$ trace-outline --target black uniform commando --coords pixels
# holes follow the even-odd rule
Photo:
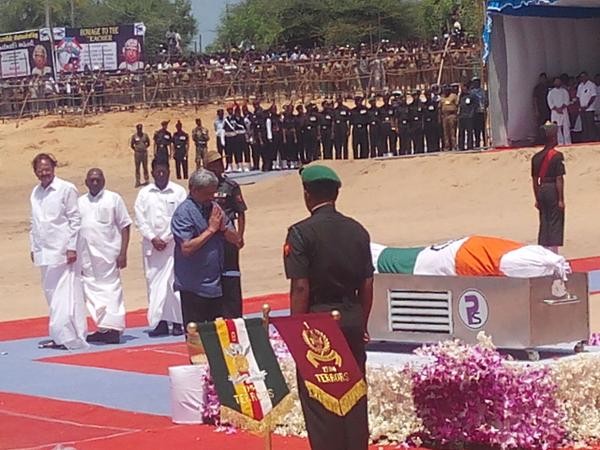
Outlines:
[[[319,118],[319,123],[320,139],[322,144],[323,158],[326,159],[332,159],[333,155],[333,147],[334,143],[333,132],[334,112],[332,108],[332,103],[323,100],[322,107]]]
[[[189,135],[182,128],[182,124],[179,120],[176,124],[176,131],[173,135],[173,146],[174,150],[173,155],[175,161],[176,173],[177,179],[188,179],[188,172],[189,168],[188,163],[189,146],[190,140]]]
[[[335,152],[335,159],[348,159],[348,141],[350,130],[350,125],[349,121],[350,117],[350,109],[343,104],[343,99],[338,96],[336,107],[333,112],[334,116],[333,133]]]
[[[245,229],[245,213],[247,207],[242,196],[241,189],[237,182],[224,176],[224,168],[222,158],[218,152],[209,151],[204,160],[205,169],[212,171],[219,179],[219,183],[215,197],[223,211],[236,227],[240,237],[240,247],[225,241],[224,246],[224,269],[221,279],[223,295],[223,318],[238,318],[242,316],[242,304],[241,277],[239,261],[239,250],[244,244],[243,238]]]
[[[169,122],[170,121],[166,120],[161,122],[161,128],[155,132],[153,140],[154,140],[155,159],[159,162],[164,163],[168,163],[170,157],[172,152],[172,135],[167,129]]]
[[[337,175],[329,168],[317,165],[305,168],[301,173],[304,190],[304,199],[311,216],[289,228],[284,250],[284,264],[287,278],[291,280],[291,314],[315,313],[337,310],[341,313],[341,329],[364,376],[366,359],[365,344],[368,339],[366,328],[372,304],[373,284],[373,267],[371,259],[369,234],[358,222],[337,212],[335,205],[341,183]],[[299,381],[299,394],[311,448],[315,450],[367,450],[369,437],[366,395],[355,405],[346,416],[341,417],[327,410],[317,401],[309,397],[305,384]]]
[[[352,141],[353,155],[354,159],[361,159],[368,158],[369,154],[369,147],[368,124],[369,124],[368,109],[363,103],[363,97],[355,97],[355,107],[350,112],[350,123],[352,126]]]

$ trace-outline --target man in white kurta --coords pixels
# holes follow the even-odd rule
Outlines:
[[[49,306],[49,335],[51,340],[40,343],[40,347],[76,349],[87,346],[86,339],[87,328],[85,306],[80,274],[80,266],[77,259],[77,241],[81,220],[77,202],[78,192],[74,185],[55,176],[56,160],[49,154],[38,154],[33,161],[33,169],[40,182],[33,190],[30,198],[31,208],[30,248],[33,263],[41,269],[43,291]]]
[[[84,292],[90,314],[99,330],[88,336],[86,341],[112,344],[119,344],[121,332],[125,329],[125,310],[120,270],[126,267],[131,220],[124,202],[120,195],[105,189],[105,178],[102,170],[94,168],[87,173],[86,182],[89,192],[79,198],[78,202],[82,220],[78,245],[81,264]]]
[[[571,145],[570,122],[568,108],[570,101],[570,97],[568,91],[562,86],[562,82],[560,78],[554,78],[554,87],[549,92],[547,96],[548,107],[551,109],[551,121],[558,125],[558,143],[561,145]]]
[[[173,323],[173,335],[183,335],[182,322],[182,314],[179,294],[174,291],[174,249],[175,245],[170,225],[171,219],[175,210],[187,197],[186,189],[177,184],[169,181],[169,168],[167,163],[154,161],[152,163],[152,176],[155,181],[141,189],[135,203],[135,216],[136,224],[143,238],[142,242],[143,258],[149,298],[148,319],[149,325],[155,328],[148,334],[152,337],[169,335],[168,322]]]

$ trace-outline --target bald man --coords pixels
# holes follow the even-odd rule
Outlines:
[[[130,226],[132,222],[124,202],[120,195],[105,189],[105,178],[101,169],[93,168],[88,171],[85,183],[88,189],[88,193],[80,197],[78,202],[82,220],[78,244],[81,261],[84,292],[90,314],[99,330],[87,337],[88,342],[115,344],[120,343],[120,337],[125,327],[125,310],[120,272],[127,264],[127,250],[130,237]]]

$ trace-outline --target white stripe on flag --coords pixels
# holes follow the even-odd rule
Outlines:
[[[261,369],[258,366],[244,321],[241,317],[233,320],[234,322],[238,336],[238,340],[242,347],[243,348],[248,347],[247,359],[249,366],[250,373],[254,374],[259,373]],[[273,408],[272,401],[267,388],[266,384],[263,379],[262,381],[253,381],[262,408],[263,416],[266,416]]]

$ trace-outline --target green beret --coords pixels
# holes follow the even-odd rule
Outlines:
[[[335,171],[328,167],[320,165],[311,165],[304,168],[300,171],[301,177],[303,183],[309,183],[319,181],[331,181],[336,183],[341,187],[341,181]]]

